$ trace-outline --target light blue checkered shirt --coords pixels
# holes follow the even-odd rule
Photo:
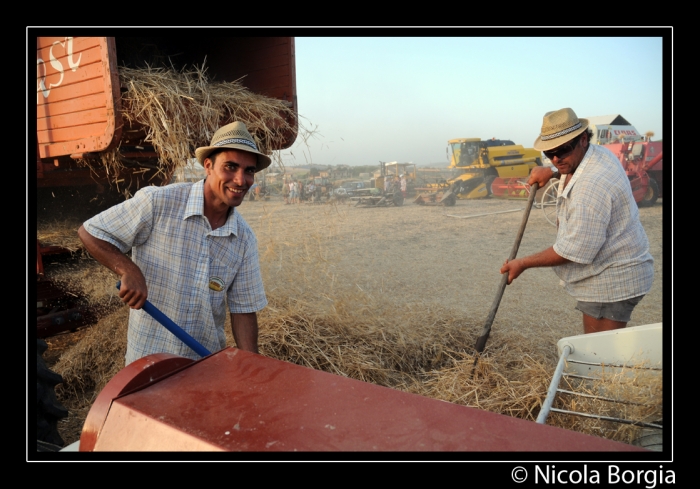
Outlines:
[[[646,294],[651,289],[653,278],[653,259],[649,251],[649,241],[639,218],[638,207],[633,197],[629,180],[620,162],[610,150],[598,145],[590,145],[582,161],[558,199],[557,214],[559,225],[554,250],[561,256],[574,262],[553,268],[555,272],[565,283],[566,290],[577,300],[589,302],[615,302]]]
[[[163,187],[147,187],[140,190],[130,199],[99,214],[84,223],[85,229],[93,236],[113,244],[125,253],[131,249],[133,260],[143,272],[148,288],[148,300],[211,352],[218,351],[226,346],[224,327],[227,303],[231,313],[248,313],[258,311],[267,305],[260,272],[256,236],[240,214],[232,211],[224,225],[213,231],[203,213],[203,180],[196,183],[173,184]],[[153,353],[165,352],[195,359],[200,357],[144,311],[130,309],[126,364]],[[221,291],[209,287],[212,280],[224,283]]]

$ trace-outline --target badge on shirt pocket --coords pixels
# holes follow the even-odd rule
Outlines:
[[[217,291],[222,291],[224,288],[224,281],[219,277],[214,276],[210,278],[209,284],[209,288],[212,290]]]

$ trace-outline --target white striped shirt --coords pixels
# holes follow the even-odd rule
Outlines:
[[[638,208],[633,196],[629,180],[620,162],[610,150],[598,145],[589,145],[586,154],[558,199],[557,214],[559,225],[554,251],[573,262],[553,268],[565,285],[566,290],[577,300],[591,302],[615,302],[643,295],[650,290],[653,279],[653,259],[649,251],[649,241],[639,218]]]
[[[240,214],[232,210],[225,224],[213,232],[203,212],[203,180],[195,183],[174,184],[163,187],[147,187],[140,190],[130,199],[99,214],[84,223],[84,227],[92,235],[116,246],[124,253],[132,249],[132,259],[140,268],[146,279],[149,301],[212,353],[226,347],[224,327],[227,303],[231,313],[248,313],[258,311],[267,305],[260,272],[256,236]],[[152,353],[165,352],[196,359],[198,355],[144,311],[131,309],[130,314],[126,360],[127,364]],[[217,290],[217,283],[221,283],[221,290]]]

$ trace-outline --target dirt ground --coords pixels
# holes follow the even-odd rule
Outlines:
[[[350,271],[360,287],[370,289],[381,296],[401,297],[404,302],[421,302],[434,303],[456,310],[466,319],[482,325],[492,305],[500,279],[499,269],[511,251],[521,222],[526,201],[490,199],[459,200],[454,207],[421,206],[408,203],[400,207],[373,208],[356,207],[351,203],[336,205],[285,205],[279,202],[246,202],[239,211],[253,227],[262,246],[271,241],[282,239],[293,243],[296,237],[302,243],[304,234],[326,234],[334,238],[325,242],[325,252],[335,260],[339,281]],[[574,309],[575,301],[564,291],[551,268],[530,269],[508,287],[501,301],[492,331],[505,331],[511,328],[534,328],[553,333],[553,338],[581,333],[581,313]],[[630,326],[662,321],[663,250],[662,227],[662,203],[660,199],[653,207],[640,209],[640,217],[650,240],[651,252],[655,260],[655,278],[652,290],[635,309]],[[517,256],[534,253],[552,245],[556,237],[556,228],[545,219],[542,209],[532,208]],[[266,284],[268,292],[281,285],[273,282]],[[283,227],[286,235],[280,238],[275,232]],[[328,249],[328,243],[334,244],[338,249]]]
[[[449,310],[463,328],[479,334],[495,298],[500,280],[499,269],[510,253],[523,216],[526,201],[493,199],[461,200],[453,207],[421,206],[407,202],[402,207],[355,207],[353,202],[287,205],[277,196],[268,201],[247,201],[237,209],[254,229],[258,238],[267,294],[270,299],[283,294],[286,299],[314,300],[320,309],[333,302],[336,283],[339,291],[355,287],[379,303],[383,300],[392,307],[412,304],[424,309]],[[489,342],[497,342],[498,338],[514,334],[528,334],[536,339],[538,354],[552,362],[552,373],[556,362],[556,342],[563,337],[582,333],[581,313],[574,309],[575,301],[564,291],[551,268],[530,269],[505,290],[493,324]],[[629,326],[663,322],[663,204],[660,198],[654,206],[640,209],[640,217],[650,240],[651,252],[655,260],[655,278],[652,290],[635,309]],[[75,265],[48,266],[47,274],[58,280],[65,273],[74,281],[89,276],[90,284],[84,284],[101,301],[114,302],[114,277],[86,256]],[[555,241],[556,229],[545,218],[542,209],[533,208],[518,253],[519,257],[545,249]],[[76,230],[82,220],[93,214],[97,207],[82,207],[79,212],[69,209],[37,221],[39,233],[62,219],[63,227]],[[82,329],[48,339],[47,363],[53,366],[86,332]],[[58,426],[67,444],[76,441],[86,414],[84,410],[73,413]],[[344,304],[361,310],[363,304]],[[323,291],[310,292],[316,283]]]

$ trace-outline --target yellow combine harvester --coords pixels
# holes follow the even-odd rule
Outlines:
[[[449,180],[416,190],[428,193],[420,194],[414,201],[419,204],[434,204],[454,205],[457,198],[464,199],[482,198],[491,195],[499,197],[514,196],[513,189],[521,185],[518,180],[526,178],[534,167],[542,165],[540,151],[518,145],[509,140],[490,139],[485,141],[478,138],[459,138],[448,141],[447,154],[450,163],[449,168],[459,174]]]

